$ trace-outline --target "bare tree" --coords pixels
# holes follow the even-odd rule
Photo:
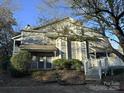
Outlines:
[[[16,24],[16,22],[13,16],[13,15],[12,11],[7,7],[3,5],[5,5],[7,2],[7,0],[5,0],[6,2],[6,3],[4,1],[1,5],[0,3],[0,52],[1,52],[0,56],[10,56],[12,53],[12,39],[11,41],[12,35],[13,37],[15,33],[12,26]]]
[[[114,41],[120,45],[123,50],[123,53],[120,52],[115,49],[111,46],[111,48],[115,54],[123,60],[124,63],[124,53],[123,55],[124,51],[124,23],[123,25],[124,21],[124,1],[122,0],[72,0],[72,2],[71,2],[73,6],[71,7],[76,10],[77,15],[83,16],[88,21],[93,21],[93,22],[98,24],[95,26],[94,27],[101,34],[109,39],[111,37],[107,37],[106,32],[109,31],[119,39],[118,41],[114,39]]]

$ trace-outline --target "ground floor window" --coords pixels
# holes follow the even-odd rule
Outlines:
[[[51,57],[47,57],[46,60],[46,68],[52,68],[51,59]]]
[[[52,68],[51,57],[44,57],[32,56],[32,58],[31,69],[48,69]]]

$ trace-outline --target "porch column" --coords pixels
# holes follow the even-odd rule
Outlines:
[[[56,51],[54,51],[54,57],[56,57]]]
[[[100,80],[102,77],[101,66],[102,66],[101,61],[100,59],[99,64],[99,74]]]
[[[39,65],[39,57],[36,58],[37,64],[37,70],[39,67],[38,68]]]
[[[88,60],[85,60],[84,63],[84,69],[85,75],[87,75],[88,67]]]
[[[106,49],[106,56],[108,59],[108,53]]]
[[[47,62],[45,61],[47,61],[47,57],[45,55],[44,60],[44,69],[46,69]]]

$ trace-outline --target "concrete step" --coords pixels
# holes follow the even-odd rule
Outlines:
[[[101,80],[85,80],[85,83],[88,84],[100,84],[101,82]]]
[[[93,75],[98,76],[99,74],[98,70],[88,70],[87,73],[87,75]]]
[[[86,77],[86,80],[100,80],[100,77],[97,75],[86,75],[85,79]]]

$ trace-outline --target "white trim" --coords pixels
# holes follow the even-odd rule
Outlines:
[[[11,38],[14,39],[21,37],[21,35],[18,35],[13,37]]]

